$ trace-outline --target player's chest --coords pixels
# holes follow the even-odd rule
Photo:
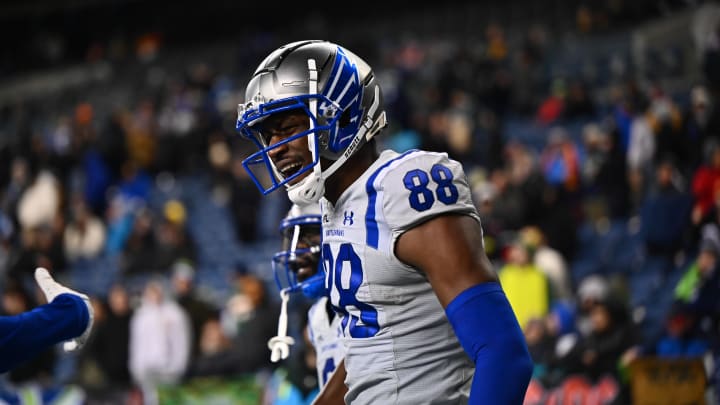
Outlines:
[[[335,208],[325,208],[322,213],[322,240],[324,244],[328,244],[332,246],[338,246],[345,243],[360,244],[364,244],[368,233],[368,225],[365,214],[366,208],[366,204],[356,203],[357,204],[346,205]]]

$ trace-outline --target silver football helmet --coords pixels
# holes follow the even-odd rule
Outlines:
[[[303,205],[316,203],[324,193],[324,181],[346,162],[349,157],[387,125],[381,89],[370,66],[355,54],[342,46],[323,40],[307,40],[287,44],[274,51],[259,65],[247,86],[244,104],[238,105],[237,131],[244,137],[254,142],[260,150],[244,160],[243,165],[263,194],[267,194],[282,186],[286,186],[291,202]],[[259,124],[270,115],[291,110],[303,111],[309,117],[309,128],[270,146],[269,137],[263,135]],[[302,167],[290,174],[282,174],[268,154],[272,149],[301,137],[308,137],[308,146],[312,155],[312,163]],[[333,162],[329,167],[321,168],[320,156]],[[288,183],[309,171],[309,175],[293,185]]]

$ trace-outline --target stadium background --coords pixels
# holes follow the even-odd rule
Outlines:
[[[198,295],[214,309],[209,316],[195,310],[194,316],[225,320],[242,294],[238,275],[256,275],[266,286],[272,311],[278,303],[269,259],[279,246],[277,225],[289,206],[282,192],[262,198],[237,165],[251,145],[234,137],[235,110],[252,69],[270,49],[299,38],[329,38],[357,52],[374,67],[384,89],[391,121],[381,144],[399,150],[415,147],[445,151],[465,164],[484,223],[488,252],[500,271],[507,265],[518,267],[517,252],[537,253],[540,239],[563,259],[540,263],[535,270],[547,275],[551,289],[547,298],[531,289],[514,292],[539,301],[524,303],[551,315],[580,302],[585,292],[617,291],[642,346],[653,347],[665,334],[679,282],[703,247],[715,242],[701,226],[718,223],[711,199],[693,184],[720,134],[720,3],[708,1],[601,1],[379,2],[345,5],[323,1],[280,6],[266,2],[91,0],[66,1],[14,0],[0,4],[0,238],[0,271],[4,314],[39,303],[30,275],[36,265],[45,265],[71,286],[91,294],[101,306],[116,282],[125,288],[135,309],[147,280],[156,278],[191,277]],[[97,342],[81,354],[51,353],[17,372],[2,376],[3,397],[11,403],[18,392],[44,395],[48,404],[62,395],[94,401],[107,397],[138,401],[138,390],[122,372],[118,395]],[[247,360],[210,391],[237,394],[238,381],[265,389],[273,384],[268,367]],[[711,339],[702,372],[709,400],[717,383],[717,339]],[[541,371],[540,403],[561,392],[564,381]],[[656,168],[671,163],[672,195],[656,194]],[[163,392],[172,404],[191,383],[187,380]],[[617,372],[610,392],[631,382],[626,369]],[[241,344],[266,357],[265,339]],[[293,319],[300,323],[305,301],[293,307]],[[582,382],[598,392],[601,380],[594,377]],[[289,367],[290,382],[309,376]],[[692,213],[701,203],[704,216],[698,220]],[[108,340],[123,345],[122,333]],[[224,350],[236,343],[227,335]],[[274,329],[275,318],[263,322]],[[707,115],[695,108],[704,103]]]

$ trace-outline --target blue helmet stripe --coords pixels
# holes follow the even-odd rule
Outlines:
[[[332,130],[336,131],[336,135],[331,137],[332,141],[330,146],[331,150],[338,151],[347,147],[357,131],[358,119],[361,114],[360,104],[360,90],[359,73],[356,66],[350,60],[342,50],[338,48],[338,59],[337,57],[330,76],[332,79],[324,96],[333,101],[341,107],[350,108],[351,120],[352,125],[348,128],[341,129],[336,127]],[[344,81],[345,85],[341,90],[336,86],[340,81]]]

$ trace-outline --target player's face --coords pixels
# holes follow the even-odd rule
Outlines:
[[[309,119],[306,114],[296,111],[288,111],[270,116],[261,123],[259,128],[265,143],[269,146],[275,145],[285,139],[308,129],[309,127]],[[301,137],[273,148],[268,151],[268,155],[272,160],[278,171],[286,178],[292,175],[304,167],[312,163],[313,159],[308,147],[307,137],[301,135]],[[296,184],[310,173],[309,171],[292,180],[289,184]]]

